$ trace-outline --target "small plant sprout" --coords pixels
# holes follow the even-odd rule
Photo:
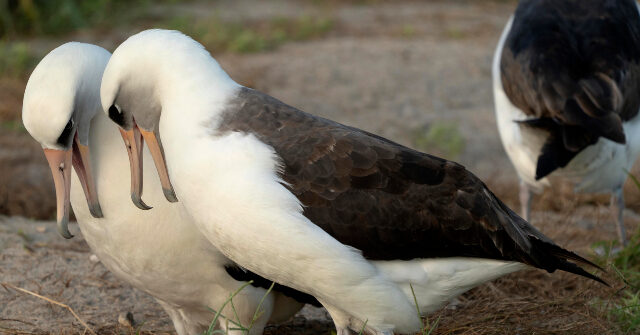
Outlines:
[[[229,296],[229,297],[217,311],[208,307],[211,312],[216,313],[208,328],[202,335],[227,334],[229,330],[236,331],[238,330],[243,332],[244,334],[248,334],[258,319],[263,315],[264,311],[262,308],[264,301],[273,289],[275,282],[272,283],[259,302],[255,312],[249,325],[242,325],[233,301],[233,298],[245,288],[254,282],[250,281],[244,284]],[[235,319],[231,319],[221,314],[221,311],[229,304],[234,314]],[[218,329],[214,329],[221,317],[225,319],[227,331]]]

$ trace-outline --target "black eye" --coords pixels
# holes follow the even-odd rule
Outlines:
[[[57,140],[57,143],[62,146],[66,148],[70,147],[72,138],[73,138],[74,132],[73,133],[74,128],[74,124],[73,119],[70,119],[66,125],[63,131]]]
[[[116,106],[112,104],[109,108],[108,113],[110,119],[117,124],[122,127],[124,127],[124,114],[120,112]]]

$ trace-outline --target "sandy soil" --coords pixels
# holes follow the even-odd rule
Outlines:
[[[517,206],[517,178],[500,145],[493,115],[490,66],[492,54],[500,32],[515,6],[513,2],[459,1],[436,1],[338,5],[280,0],[275,2],[223,1],[205,5],[198,3],[171,9],[177,12],[198,15],[215,9],[222,17],[248,19],[301,15],[327,15],[335,19],[335,28],[325,38],[285,45],[274,51],[248,55],[214,54],[222,65],[237,81],[266,92],[301,109],[379,134],[409,146],[418,146],[421,132],[443,122],[454,124],[465,144],[461,154],[452,154],[437,146],[419,148],[459,161],[487,181],[491,188],[512,207]],[[130,312],[143,332],[173,333],[169,319],[151,298],[115,278],[98,262],[90,261],[90,251],[80,236],[70,241],[57,237],[54,222],[25,219],[17,215],[50,220],[55,209],[53,184],[40,148],[24,131],[0,130],[0,213],[11,216],[0,217],[0,281],[30,290],[69,305],[94,329],[106,334],[130,333],[132,329],[118,323],[118,316]],[[549,275],[541,271],[526,271],[478,288],[460,298],[458,302],[430,318],[431,322],[440,319],[435,334],[556,333],[560,334],[617,333],[616,327],[598,308],[598,302],[613,297],[622,285],[611,275],[604,276],[613,283],[613,290],[566,274]],[[590,256],[592,242],[615,239],[615,229],[606,206],[606,197],[573,195],[566,187],[547,193],[535,199],[533,223],[559,243]],[[83,327],[66,310],[8,288],[0,289],[0,333],[83,333]],[[307,309],[291,323],[267,330],[272,334],[328,334],[332,327],[323,310]],[[22,82],[2,83],[0,97],[0,120],[9,120],[19,115]],[[110,48],[136,29],[106,36],[79,33],[69,38],[97,43]],[[625,190],[629,209],[626,214],[627,227],[632,231],[640,222],[634,211],[640,210],[639,193],[628,185]],[[55,46],[54,42],[33,41],[47,48]]]

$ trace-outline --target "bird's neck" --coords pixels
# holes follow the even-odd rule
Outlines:
[[[198,84],[175,84],[170,88],[171,94],[163,94],[162,109],[160,120],[160,129],[161,134],[171,134],[177,141],[186,136],[190,137],[208,135],[216,128],[221,115],[225,110],[228,101],[235,97],[241,86],[230,80],[227,82],[202,82]]]
[[[176,77],[165,81],[166,85],[161,88],[161,100],[162,110],[159,127],[160,136],[164,149],[169,170],[177,162],[183,162],[189,159],[194,159],[195,150],[205,145],[211,138],[217,128],[221,115],[225,111],[227,103],[236,96],[241,86],[228,77],[220,67],[204,68],[199,73],[190,73],[176,74]]]

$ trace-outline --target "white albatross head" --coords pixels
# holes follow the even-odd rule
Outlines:
[[[159,128],[160,118],[165,107],[162,103],[176,97],[183,99],[195,91],[209,90],[203,94],[210,96],[226,88],[238,86],[222,69],[215,60],[202,45],[191,38],[177,31],[154,29],[144,31],[130,37],[115,50],[107,66],[102,80],[101,91],[102,107],[112,121],[119,125],[129,154],[133,182],[138,186],[132,189],[132,198],[134,203],[141,202],[142,158],[142,146],[147,142],[159,175],[165,197],[170,202],[178,201],[168,174]],[[189,113],[189,106],[183,106],[184,113]]]
[[[72,164],[80,180],[92,215],[97,218],[102,217],[102,212],[98,199],[92,172],[88,144],[91,119],[100,111],[100,86],[102,74],[110,56],[109,52],[102,48],[94,45],[75,42],[69,42],[58,47],[45,56],[31,74],[26,87],[23,102],[22,117],[25,127],[32,137],[41,144],[52,172],[56,191],[58,231],[64,238],[73,237],[68,229],[68,222],[70,202],[70,188],[71,168]]]

